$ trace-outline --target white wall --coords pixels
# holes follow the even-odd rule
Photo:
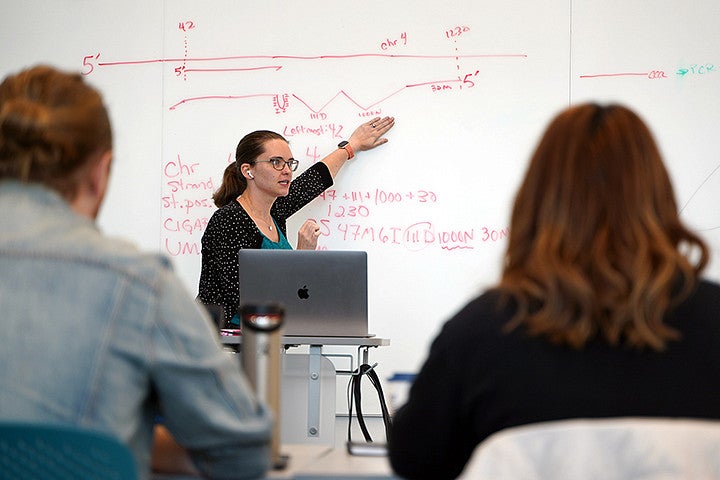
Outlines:
[[[389,134],[390,144],[360,155],[343,169],[333,190],[301,211],[290,225],[290,241],[301,221],[313,217],[325,226],[320,248],[369,251],[371,331],[393,343],[372,353],[384,375],[418,368],[437,329],[463,303],[497,279],[513,195],[539,134],[553,114],[570,103],[592,99],[621,101],[637,109],[654,129],[673,176],[684,218],[709,240],[715,252],[719,244],[718,175],[720,140],[720,55],[719,3],[709,0],[679,5],[671,0],[654,1],[574,0],[492,2],[485,0],[455,2],[399,1],[238,2],[229,0],[148,2],[144,0],[31,0],[4,6],[0,21],[0,75],[40,62],[89,73],[86,78],[103,91],[113,119],[116,136],[112,186],[99,223],[106,232],[131,238],[143,248],[168,253],[194,296],[200,269],[200,237],[213,209],[210,197],[241,136],[261,127],[284,133],[303,169],[328,152],[358,124],[375,114],[396,116],[397,126]],[[718,278],[716,262],[709,273]]]

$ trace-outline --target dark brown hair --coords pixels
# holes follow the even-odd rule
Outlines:
[[[624,106],[585,104],[564,110],[551,122],[532,157],[514,204],[504,269],[499,288],[518,300],[519,310],[509,327],[524,325],[531,334],[545,336],[553,342],[579,348],[596,335],[614,344],[624,343],[635,347],[663,350],[668,340],[679,338],[678,332],[664,323],[666,311],[691,291],[708,260],[708,249],[701,239],[684,226],[679,217],[671,183],[657,146],[647,126],[635,113]],[[694,265],[681,250],[681,245],[696,254]]]
[[[0,85],[0,179],[12,178],[25,182],[35,182],[44,184],[60,192],[65,198],[70,199],[75,195],[81,173],[94,155],[110,150],[112,146],[112,136],[109,118],[100,94],[92,87],[86,84],[80,75],[62,72],[49,66],[36,66],[6,78]]]
[[[236,149],[235,162],[228,165],[223,174],[222,184],[214,193],[212,198],[217,207],[221,207],[235,200],[244,191],[247,186],[247,180],[241,173],[240,169],[243,164],[247,164],[254,165],[257,158],[266,151],[264,147],[266,142],[274,139],[278,139],[287,142],[283,136],[274,132],[266,130],[259,130],[250,133],[243,137],[238,144]]]

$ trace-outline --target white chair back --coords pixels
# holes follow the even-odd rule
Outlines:
[[[479,445],[459,478],[465,480],[535,480],[562,479],[585,480],[645,480],[720,479],[720,421],[654,418],[614,418],[610,419],[582,419],[540,423],[506,429],[491,436]]]

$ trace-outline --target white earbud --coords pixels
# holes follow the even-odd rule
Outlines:
[[[251,171],[248,170],[247,173],[250,179],[254,179],[254,176]]]

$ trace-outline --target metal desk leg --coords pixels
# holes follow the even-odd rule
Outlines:
[[[370,346],[362,345],[358,347],[357,359],[358,357],[358,365],[363,364],[369,364],[369,348],[371,347],[375,348],[375,346]]]
[[[321,402],[320,398],[321,386],[321,371],[322,349],[322,345],[309,345],[309,363],[308,394],[307,433],[308,437],[318,437],[320,434],[320,418]]]

